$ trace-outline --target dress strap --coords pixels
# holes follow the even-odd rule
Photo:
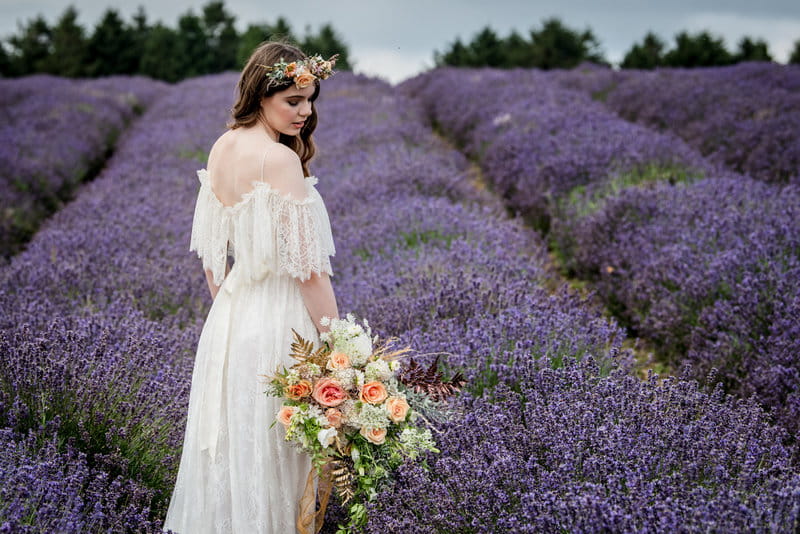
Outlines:
[[[264,180],[263,176],[264,164],[266,160],[266,158],[267,152],[265,151],[263,156],[262,159],[260,170],[260,181],[263,182]]]

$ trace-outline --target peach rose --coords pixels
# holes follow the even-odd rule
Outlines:
[[[410,407],[405,399],[401,397],[389,397],[385,403],[385,407],[388,412],[390,419],[395,423],[403,421],[405,419]]]
[[[369,441],[374,444],[379,445],[384,443],[386,437],[387,431],[385,428],[374,428],[362,427],[359,433],[363,436]]]
[[[300,382],[294,385],[287,387],[285,391],[286,397],[293,400],[298,400],[303,397],[310,395],[312,390],[311,384],[306,380],[301,380]]]
[[[373,381],[364,384],[361,389],[359,397],[362,401],[372,404],[379,404],[385,400],[387,396],[387,392],[383,384],[378,381]]]
[[[292,62],[288,64],[287,64],[284,72],[286,76],[291,77],[295,72],[296,66],[297,68],[296,62]]]
[[[290,423],[291,418],[297,411],[297,407],[293,406],[289,406],[283,405],[279,411],[276,419],[286,427],[288,427]]]
[[[332,370],[344,369],[350,367],[350,360],[348,355],[344,353],[340,352],[332,352],[329,357],[327,367]]]
[[[328,408],[325,412],[326,419],[331,426],[336,428],[340,428],[342,424],[343,415],[341,411],[335,408]]]
[[[347,394],[340,384],[336,380],[329,378],[323,378],[316,383],[313,389],[312,397],[320,404],[327,407],[333,407],[337,406],[347,399]]]
[[[309,86],[313,82],[316,77],[309,72],[304,72],[295,76],[295,83],[297,87],[301,89]]]

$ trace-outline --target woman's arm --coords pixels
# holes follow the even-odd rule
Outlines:
[[[212,300],[215,299],[218,292],[221,286],[217,286],[214,282],[212,270],[206,269],[204,270],[209,290],[211,294]]]
[[[297,281],[305,304],[319,332],[329,331],[329,327],[321,325],[321,317],[338,318],[338,308],[329,275],[326,273],[312,273],[311,277],[305,281]]]
[[[205,275],[209,290],[211,294],[212,300],[216,298],[216,296],[221,286],[216,285],[214,282],[213,272],[208,269],[204,269]],[[230,264],[226,260],[225,276],[227,276],[230,270]]]

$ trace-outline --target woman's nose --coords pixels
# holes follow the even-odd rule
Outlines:
[[[301,115],[308,117],[312,112],[312,106],[311,102],[305,102],[301,107],[301,112],[300,110]]]

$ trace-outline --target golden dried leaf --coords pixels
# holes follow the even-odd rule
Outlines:
[[[322,367],[326,366],[330,350],[324,345],[315,350],[312,342],[304,339],[299,333],[292,329],[295,338],[290,347],[290,356],[302,363],[313,363]]]
[[[337,494],[341,500],[341,504],[345,505],[350,499],[354,497],[355,493],[353,486],[355,478],[349,465],[344,460],[333,460],[330,464],[330,474],[333,486]]]

